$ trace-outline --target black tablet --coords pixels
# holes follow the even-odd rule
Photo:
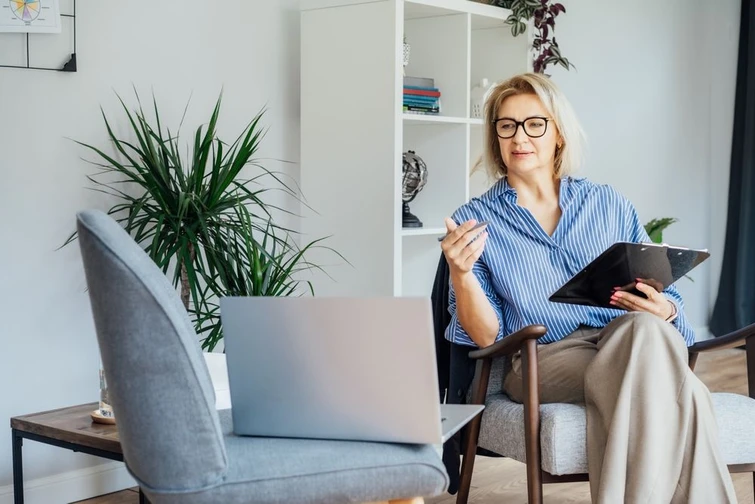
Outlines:
[[[651,243],[616,242],[550,296],[549,300],[555,302],[614,308],[609,302],[615,287],[645,297],[636,287],[636,280],[639,279],[661,291],[676,281],[709,257],[707,250],[698,250]]]

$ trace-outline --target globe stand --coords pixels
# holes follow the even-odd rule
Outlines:
[[[409,207],[408,202],[403,202],[402,209],[402,227],[407,228],[419,228],[423,227],[423,224],[418,217],[411,213]]]

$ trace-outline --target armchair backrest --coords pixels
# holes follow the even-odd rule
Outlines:
[[[435,275],[431,293],[431,302],[434,328],[437,370],[439,383],[439,391],[440,401],[444,402],[449,385],[451,344],[445,337],[445,331],[451,317],[448,311],[449,281],[449,271],[447,262],[443,253],[441,252]]]
[[[465,402],[471,399],[471,391],[468,387],[472,379],[474,362],[465,355],[475,347],[463,347],[451,343],[445,339],[445,330],[451,320],[451,316],[448,310],[450,282],[450,273],[445,256],[441,252],[434,279],[431,297],[435,329],[436,353],[441,401],[446,393],[463,393],[465,398],[458,397],[448,402]],[[494,360],[491,370],[491,375],[488,386],[487,395],[502,393],[502,385],[503,379],[510,366],[510,357],[505,357]],[[452,381],[463,386],[451,387]],[[456,372],[458,376],[451,377]]]
[[[164,274],[142,249],[114,219],[100,211],[90,210],[77,213],[77,229],[98,343],[126,464],[133,476],[142,484],[157,490],[185,490],[210,485],[221,479],[227,468],[227,458],[215,402],[213,386],[195,332],[177,293]]]

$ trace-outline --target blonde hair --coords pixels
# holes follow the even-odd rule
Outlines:
[[[507,168],[501,155],[495,122],[501,105],[508,96],[526,94],[536,94],[554,121],[563,143],[560,148],[556,148],[554,167],[554,176],[559,178],[573,173],[581,167],[585,140],[585,135],[572,107],[566,98],[552,81],[544,75],[535,73],[524,73],[510,78],[491,87],[487,94],[484,106],[484,131],[483,136],[484,148],[481,158],[475,165],[475,170],[482,164],[494,181],[506,176]]]

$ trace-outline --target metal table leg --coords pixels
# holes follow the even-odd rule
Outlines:
[[[24,504],[23,470],[22,451],[24,437],[43,443],[68,449],[77,452],[86,453],[91,455],[122,462],[123,458],[122,454],[105,451],[100,449],[90,448],[67,442],[28,432],[25,433],[19,430],[12,428],[12,454],[13,472],[14,504]],[[149,500],[140,488],[139,493],[139,504],[150,504]]]
[[[23,467],[22,454],[23,438],[20,432],[15,429],[12,429],[12,450],[13,472],[14,500],[14,504],[24,504],[23,474]]]

